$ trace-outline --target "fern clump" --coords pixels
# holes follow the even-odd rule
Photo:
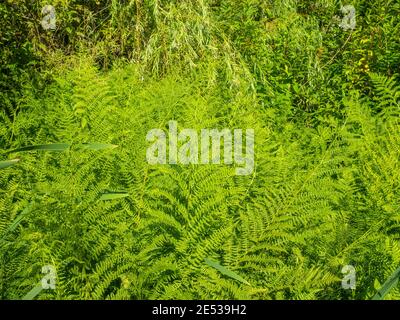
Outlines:
[[[361,1],[356,3],[358,29],[344,30],[336,23],[340,10],[337,1],[284,1],[273,3],[255,0],[238,2],[230,0],[178,2],[132,1],[128,2],[106,1],[102,10],[98,1],[81,2],[72,0],[58,3],[60,25],[75,27],[40,36],[32,35],[33,51],[45,58],[35,77],[22,81],[14,98],[9,91],[0,97],[5,103],[0,112],[0,299],[343,299],[400,298],[397,282],[399,270],[400,136],[399,109],[398,44],[392,41],[400,27],[394,22],[399,10],[398,4]],[[254,129],[254,169],[249,175],[237,176],[234,164],[149,164],[146,158],[148,143],[146,136],[151,129],[167,131],[172,120],[180,129]],[[357,274],[355,289],[347,290],[342,284],[344,266],[352,266]],[[44,265],[55,269],[56,275],[54,291],[42,286]],[[74,26],[79,12],[87,22]]]

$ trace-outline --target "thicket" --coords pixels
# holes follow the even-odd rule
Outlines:
[[[170,1],[144,0],[120,1],[92,1],[56,0],[52,1],[7,1],[0,4],[1,31],[0,116],[0,299],[20,299],[40,283],[42,266],[53,265],[57,271],[56,289],[38,292],[38,299],[370,299],[391,275],[398,279],[400,260],[399,232],[400,80],[400,1],[362,0],[347,3],[331,0],[308,1],[214,0]],[[251,128],[255,130],[255,172],[249,176],[236,176],[231,165],[147,165],[146,159],[146,133],[153,128],[165,129],[172,118],[178,121],[180,128]],[[357,13],[356,29],[346,31],[339,27],[342,5],[353,4]],[[52,4],[57,11],[57,29],[44,31],[40,25],[42,6]],[[355,291],[341,288],[342,266],[353,265],[358,273]],[[383,291],[386,298],[399,299],[400,290],[392,280]]]

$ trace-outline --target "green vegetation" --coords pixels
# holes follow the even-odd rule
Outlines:
[[[399,299],[400,231],[400,4],[398,0],[311,1],[305,0],[193,0],[189,1],[129,0],[55,0],[49,1],[8,0],[0,3],[0,280],[0,299],[387,299]],[[231,165],[151,165],[146,162],[147,132],[155,127],[166,131],[169,120],[176,120],[182,128],[252,128],[255,132],[255,171],[249,176],[237,176]],[[356,9],[356,29],[344,30],[338,25],[343,17],[340,7],[351,3]],[[56,30],[43,30],[41,8],[49,3],[56,8]],[[42,266],[53,265],[57,273],[55,290],[41,289]],[[345,290],[341,284],[345,264],[356,268],[356,290]]]

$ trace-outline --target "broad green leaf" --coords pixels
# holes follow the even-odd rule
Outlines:
[[[241,276],[234,272],[221,265],[217,262],[211,260],[207,258],[206,257],[205,261],[208,265],[216,269],[222,273],[223,274],[229,277],[239,281],[245,284],[250,285],[250,283],[243,278]]]
[[[400,267],[396,269],[392,274],[385,282],[372,299],[373,300],[383,300],[384,298],[389,292],[393,287],[395,287],[399,280],[400,274]]]
[[[40,284],[36,286],[23,297],[22,300],[33,300],[43,289],[41,284]]]
[[[23,152],[30,151],[42,150],[45,151],[63,151],[69,148],[70,146],[70,144],[60,143],[57,143],[53,144],[35,145],[27,146],[9,151],[7,153]]]
[[[0,161],[0,169],[6,168],[14,165],[20,161],[20,159],[11,159],[13,160]]]
[[[106,193],[101,196],[99,200],[109,200],[118,199],[126,197],[130,196],[129,195],[129,194],[125,192],[115,192],[113,193]]]

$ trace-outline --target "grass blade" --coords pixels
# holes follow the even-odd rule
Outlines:
[[[127,197],[130,195],[126,192],[115,192],[111,193],[105,193],[101,196],[99,200],[111,200],[118,199],[126,197]]]
[[[205,260],[206,264],[216,269],[222,273],[223,274],[229,277],[241,282],[245,284],[250,285],[250,283],[246,280],[236,273],[219,264],[219,263],[206,258]]]
[[[373,300],[383,300],[384,298],[389,292],[393,287],[395,287],[399,280],[400,274],[400,267],[396,269],[392,274],[385,282],[372,299]]]
[[[27,146],[9,151],[7,153],[23,152],[30,151],[34,151],[38,150],[45,151],[64,151],[70,147],[70,144],[60,143],[57,143],[53,144],[35,145]]]
[[[36,286],[23,297],[22,300],[33,300],[43,289],[41,284],[40,284]]]
[[[0,241],[4,240],[4,239],[7,235],[8,234],[14,230],[26,215],[31,210],[32,204],[29,204],[14,220],[8,227],[5,231],[2,237],[1,237]]]
[[[20,159],[11,159],[13,160],[0,161],[0,169],[3,169],[14,165],[20,161]]]

